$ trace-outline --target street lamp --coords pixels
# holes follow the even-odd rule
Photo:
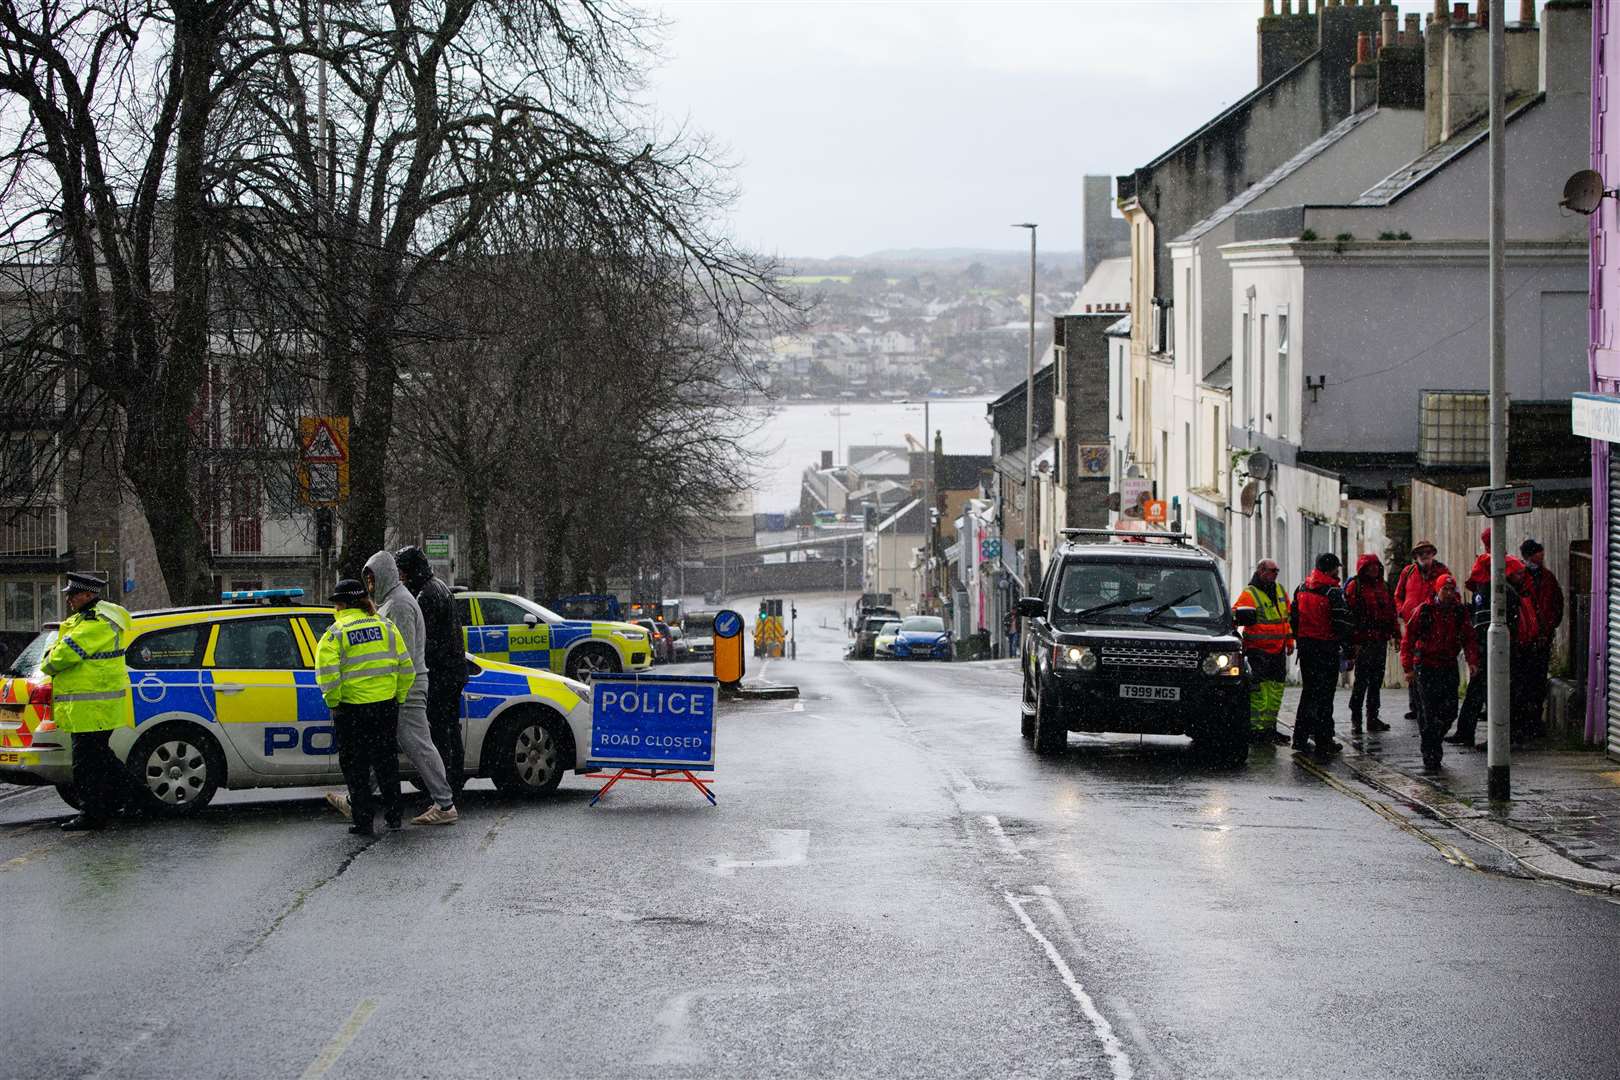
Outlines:
[[[1032,510],[1035,487],[1035,425],[1034,421],[1035,381],[1035,332],[1037,223],[1016,223],[1011,227],[1028,229],[1030,242],[1028,361],[1026,389],[1026,426],[1025,433],[1026,467],[1023,512],[1022,516],[1025,546],[1021,562],[1024,594],[1029,595],[1032,590],[1029,559],[1033,546]]]

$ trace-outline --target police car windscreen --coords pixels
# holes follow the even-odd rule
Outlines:
[[[55,642],[57,634],[55,628],[40,632],[10,663],[6,672],[9,676],[26,678],[37,674],[44,659]]]
[[[684,624],[686,633],[697,636],[713,636],[714,613],[691,613],[686,616]]]
[[[1219,576],[1206,565],[1143,560],[1114,562],[1074,561],[1064,567],[1053,607],[1052,621],[1057,624],[1134,625],[1191,625],[1203,628],[1224,627],[1228,616]]]

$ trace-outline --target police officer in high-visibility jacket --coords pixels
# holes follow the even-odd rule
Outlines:
[[[134,724],[131,685],[123,654],[132,622],[128,610],[100,598],[107,581],[93,573],[69,572],[63,592],[72,614],[60,625],[56,642],[41,667],[52,680],[51,717],[57,729],[70,735],[73,782],[79,796],[82,812],[61,826],[66,831],[98,830],[125,802],[129,780],[109,744],[113,730]]]
[[[333,713],[340,764],[348,789],[348,799],[328,797],[335,806],[349,811],[351,834],[373,835],[376,802],[372,792],[373,774],[380,790],[386,824],[395,830],[403,825],[396,728],[399,708],[415,678],[412,661],[401,633],[390,621],[377,615],[363,584],[355,579],[340,580],[331,598],[336,608],[336,619],[323,635],[316,652],[316,675],[324,700]]]
[[[1287,592],[1277,584],[1279,566],[1272,559],[1261,559],[1248,585],[1234,603],[1234,609],[1253,608],[1258,612],[1257,624],[1243,629],[1244,650],[1254,682],[1250,694],[1251,742],[1285,744],[1289,739],[1276,728],[1286,677],[1287,657],[1294,649]]]

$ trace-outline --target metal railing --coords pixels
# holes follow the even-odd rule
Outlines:
[[[64,537],[59,526],[59,509],[54,506],[40,506],[19,508],[0,505],[0,556],[57,556],[65,553]]]

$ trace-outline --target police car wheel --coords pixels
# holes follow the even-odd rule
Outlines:
[[[184,816],[200,811],[215,795],[224,771],[218,750],[205,736],[196,733],[183,724],[166,724],[146,733],[138,740],[128,756],[126,767],[133,784],[133,807],[163,816]]]
[[[568,677],[583,681],[593,672],[612,673],[620,671],[620,663],[616,652],[611,647],[600,645],[587,645],[577,649],[568,657],[565,673]]]
[[[498,790],[507,795],[531,797],[550,793],[558,787],[565,768],[560,722],[554,716],[535,710],[528,710],[506,721],[495,743],[495,763],[491,776]]]

